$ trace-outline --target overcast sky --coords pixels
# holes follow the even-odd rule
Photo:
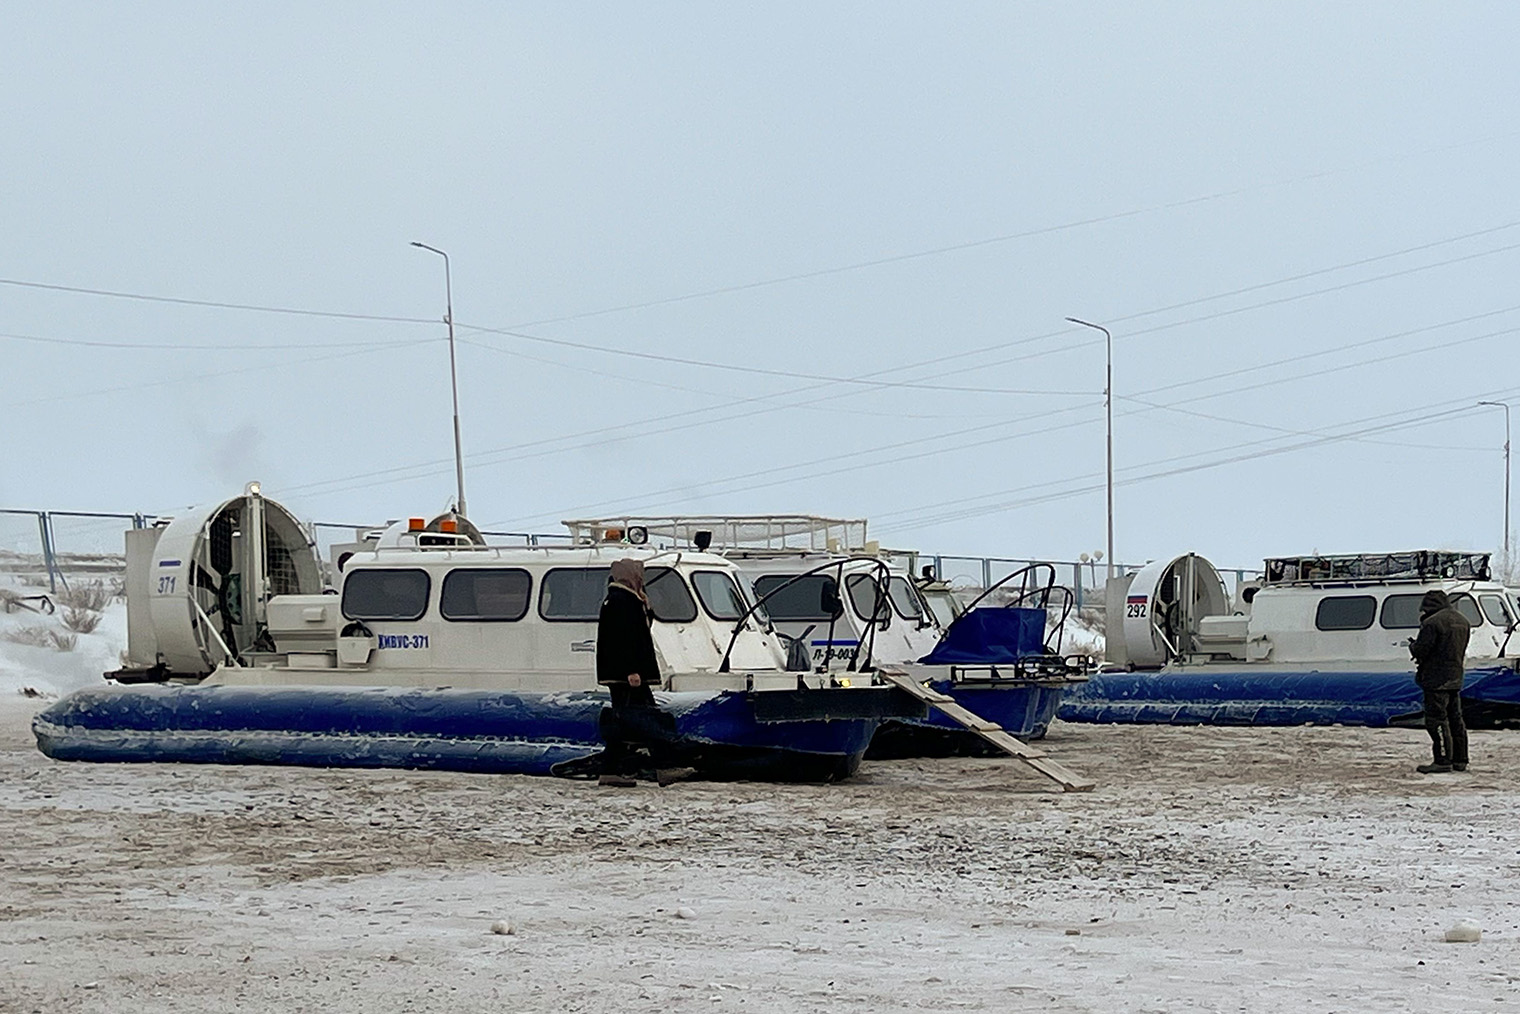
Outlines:
[[[1070,559],[1104,545],[1103,336],[1062,318],[1105,322],[1113,332],[1117,558],[1131,563],[1196,549],[1225,566],[1251,565],[1267,555],[1443,546],[1497,550],[1502,534],[1504,413],[1477,400],[1520,400],[1520,209],[1516,205],[1519,6],[1508,4],[1048,4],[64,5],[6,3],[0,42],[0,506],[161,512],[234,494],[251,478],[306,519],[363,522],[444,509],[454,493],[442,260],[407,244],[420,239],[451,254],[469,513],[482,525],[552,532],[561,518],[616,513],[817,513],[869,518],[883,542],[932,551]],[[381,320],[210,307],[175,299],[400,319]],[[116,298],[15,283],[107,290],[155,299]]]

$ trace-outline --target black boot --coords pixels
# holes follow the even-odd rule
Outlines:
[[[1433,763],[1418,765],[1416,769],[1420,774],[1447,773],[1452,771],[1450,760],[1449,730],[1443,725],[1431,725],[1427,727],[1432,740]]]

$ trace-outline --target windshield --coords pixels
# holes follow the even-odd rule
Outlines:
[[[889,597],[894,607],[902,617],[916,620],[922,618],[923,611],[916,593],[906,578],[899,576],[893,576],[889,583]]]
[[[728,574],[720,571],[697,571],[691,574],[691,582],[703,607],[713,618],[721,620],[737,620],[748,609],[748,604]]]
[[[794,580],[791,575],[762,575],[754,580],[754,590],[762,598],[771,618],[780,621],[819,621],[826,622],[836,619],[841,613],[837,611],[832,614],[825,611],[822,604],[825,600],[836,601],[838,595],[837,584],[832,577],[822,574],[807,575]]]
[[[846,579],[846,586],[852,605],[859,616],[867,620],[884,620],[890,618],[890,612],[883,608],[878,613],[878,582],[874,575],[860,574],[851,574]]]
[[[1453,597],[1452,603],[1454,608],[1474,627],[1483,625],[1483,617],[1476,602],[1471,595],[1464,593]]]
[[[948,627],[955,619],[957,615],[957,603],[952,594],[948,590],[920,591],[921,597],[928,608],[943,627]]]
[[[1480,600],[1484,613],[1495,626],[1509,627],[1513,621],[1509,608],[1503,597],[1497,594],[1482,595]]]

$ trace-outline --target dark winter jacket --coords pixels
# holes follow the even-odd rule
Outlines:
[[[1463,681],[1465,657],[1470,635],[1470,622],[1454,608],[1445,592],[1434,590],[1426,593],[1421,604],[1421,623],[1419,633],[1409,649],[1417,664],[1416,682],[1424,690],[1460,690]]]
[[[662,682],[644,600],[621,586],[610,586],[599,613],[596,650],[596,666],[598,683],[605,685],[626,685],[629,674],[638,673],[644,686],[652,688]]]

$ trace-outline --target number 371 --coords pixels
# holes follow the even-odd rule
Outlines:
[[[175,589],[176,576],[170,576],[166,575],[159,578],[157,588],[158,594],[172,594]]]

